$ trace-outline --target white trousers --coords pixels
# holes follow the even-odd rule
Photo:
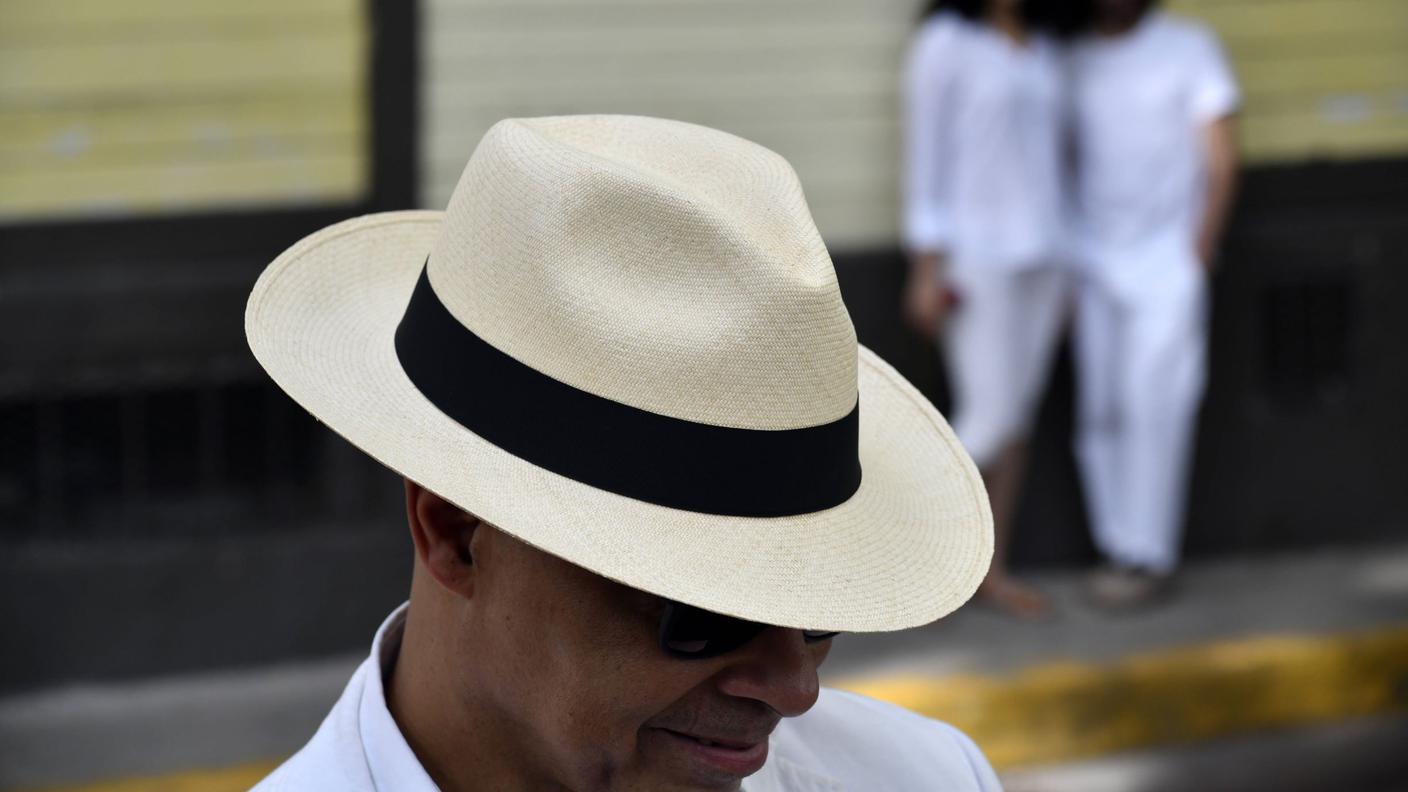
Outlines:
[[[1196,418],[1206,379],[1207,276],[1197,263],[1182,261],[1154,284],[1119,294],[1096,278],[1082,278],[1076,293],[1075,340],[1078,400],[1075,446],[1095,545],[1111,562],[1168,572],[1177,565]]]
[[[945,322],[942,340],[953,402],[952,423],[955,433],[981,469],[992,464],[1006,446],[1027,436],[1040,400],[1061,329],[1067,298],[1067,273],[1053,265],[1019,270],[956,269],[948,277],[961,301]]]

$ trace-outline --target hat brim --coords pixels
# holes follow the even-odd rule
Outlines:
[[[277,384],[313,416],[384,465],[533,546],[625,585],[717,612],[773,625],[850,632],[889,631],[925,624],[952,612],[971,596],[989,568],[993,539],[989,505],[977,470],[938,411],[890,366],[862,346],[859,353],[861,487],[851,499],[825,511],[786,517],[730,517],[677,510],[600,490],[524,461],[462,427],[429,402],[403,373],[394,351],[393,336],[439,228],[442,212],[414,211],[368,215],[336,224],[305,238],[278,257],[259,278],[246,307],[246,333],[253,353]]]

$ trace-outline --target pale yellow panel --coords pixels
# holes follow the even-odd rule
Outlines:
[[[895,97],[862,87],[850,92],[832,85],[828,91],[819,86],[809,93],[788,93],[784,91],[758,92],[751,86],[735,97],[718,90],[690,92],[691,85],[683,82],[670,91],[670,86],[652,86],[636,91],[624,88],[598,96],[565,93],[556,88],[543,88],[543,97],[534,92],[495,91],[491,96],[477,91],[458,90],[451,86],[439,86],[432,95],[443,102],[439,112],[440,123],[431,131],[432,149],[445,133],[461,139],[463,127],[482,118],[567,112],[579,108],[601,112],[650,112],[684,120],[697,120],[705,117],[728,124],[772,121],[778,119],[795,124],[838,117],[851,118],[898,114]]]
[[[711,125],[773,149],[785,156],[802,177],[834,180],[873,178],[881,171],[899,167],[892,153],[899,134],[897,119],[880,114],[793,121],[780,116],[724,119],[693,114],[681,119]],[[457,144],[451,139],[442,139],[440,147],[461,149],[434,162],[434,171],[441,173],[458,172],[476,141],[461,136]],[[851,152],[848,156],[837,158],[837,151]]]
[[[107,97],[177,93],[184,97],[251,91],[286,92],[293,90],[339,91],[350,98],[362,73],[361,54],[349,30],[340,35],[319,34],[302,37],[283,35],[247,41],[232,40],[205,42],[165,41],[0,49],[0,103],[45,105]]]
[[[200,0],[192,3],[175,0],[0,0],[0,45],[32,45],[43,42],[86,40],[93,41],[138,38],[146,40],[198,36],[203,38],[243,36],[277,30],[339,29],[358,24],[362,12],[358,3],[341,0]]]
[[[443,204],[478,136],[498,117],[573,112],[627,112],[669,116],[725,128],[775,148],[794,162],[819,225],[833,245],[893,238],[897,213],[899,72],[920,3],[915,0],[429,0],[423,5],[424,129],[422,199],[430,207]],[[1255,162],[1407,152],[1400,119],[1408,106],[1408,0],[1175,0],[1170,7],[1208,21],[1224,40],[1244,87],[1245,149]]]
[[[266,206],[275,197],[279,204],[292,205],[330,202],[330,196],[355,197],[367,177],[365,158],[360,150],[322,151],[296,153],[292,156],[219,161],[181,162],[139,166],[9,171],[0,171],[0,216],[10,217],[119,215],[242,206]]]
[[[865,72],[836,74],[833,79],[816,79],[815,75],[777,75],[765,80],[756,75],[720,76],[714,79],[676,79],[659,75],[602,85],[589,78],[575,75],[554,81],[440,83],[429,90],[430,98],[449,117],[494,113],[508,107],[565,108],[597,107],[619,113],[630,108],[661,110],[672,116],[716,115],[716,108],[741,118],[800,120],[810,118],[869,116],[885,106],[884,97],[875,88],[876,76]]]
[[[554,29],[499,30],[470,27],[460,31],[440,33],[455,47],[450,52],[461,52],[475,56],[521,60],[544,56],[556,58],[583,55],[595,58],[605,56],[617,57],[634,53],[688,57],[695,52],[705,55],[708,60],[721,62],[733,53],[744,52],[767,53],[779,58],[778,66],[787,66],[781,59],[794,53],[822,55],[816,48],[827,47],[837,50],[830,53],[833,59],[850,51],[873,51],[893,42],[893,30],[843,23],[816,23],[796,26],[788,32],[784,26],[727,24],[727,20],[681,27],[675,26],[667,19],[650,26],[639,25],[621,30],[606,28],[587,35],[583,31]]]
[[[822,231],[831,242],[882,239],[893,235],[896,87],[905,45],[914,28],[918,5],[910,0],[535,0],[429,0],[423,8],[425,140],[422,164],[422,201],[429,206],[443,205],[472,147],[486,128],[501,117],[580,112],[618,112],[665,116],[718,127],[755,140],[786,155],[797,168]]]
[[[368,30],[364,0],[190,0],[0,0],[0,221],[76,216],[204,210],[235,206],[354,202],[365,196],[369,183]]]
[[[1408,154],[1408,3],[1403,0],[1182,0],[1171,7],[1208,22],[1222,37],[1243,86],[1243,148],[1250,162],[1281,162],[1317,158],[1351,158]]]
[[[0,169],[19,175],[34,172],[53,174],[63,173],[77,175],[109,169],[182,168],[189,164],[217,164],[232,161],[296,160],[304,158],[320,158],[336,152],[353,156],[364,148],[359,141],[343,135],[265,136],[219,140],[199,140],[123,146],[98,146],[74,156],[60,151],[27,157],[0,155]]]
[[[227,0],[0,0],[0,11],[6,26],[29,31],[68,28],[83,25],[105,26],[129,20],[144,20],[149,24],[161,24],[175,20],[194,19],[236,20],[241,19],[259,19],[271,22],[307,14],[314,14],[329,17],[355,18],[360,15],[359,3],[342,0],[240,0],[234,3]]]
[[[1171,4],[1171,8],[1200,18],[1211,25],[1226,39],[1233,42],[1282,41],[1307,38],[1320,42],[1341,40],[1345,36],[1363,37],[1371,40],[1408,35],[1408,4],[1400,0],[1282,0],[1243,2],[1236,0],[1185,0]],[[1404,39],[1396,38],[1400,46]]]
[[[450,1],[446,2],[433,1],[425,4],[439,27],[480,26],[488,25],[526,29],[531,27],[579,29],[622,28],[655,25],[666,19],[683,23],[712,23],[721,20],[737,20],[740,25],[804,26],[812,19],[832,22],[843,20],[856,25],[910,26],[918,14],[907,0],[881,0],[824,2],[813,0],[691,0],[685,2],[667,2],[660,0],[568,0],[544,4],[535,0],[508,0],[492,3]]]
[[[285,139],[329,138],[345,141],[363,139],[367,122],[359,107],[342,96],[313,96],[299,97],[258,97],[220,102],[162,103],[147,112],[137,113],[128,108],[107,106],[89,110],[65,110],[0,113],[0,163],[7,167],[47,167],[47,160],[79,160],[89,158],[188,156],[201,151],[213,156],[239,146],[254,146],[277,150]]]
[[[919,7],[915,0],[867,0],[863,4],[852,0],[424,0],[428,11],[438,19],[456,10],[462,10],[472,13],[492,12],[497,9],[521,8],[527,10],[532,16],[552,14],[566,8],[618,8],[633,9],[643,13],[660,14],[688,13],[690,9],[707,8],[732,17],[745,16],[764,4],[811,15],[828,16],[855,14],[859,11],[888,17],[898,14],[911,17]]]
[[[1289,91],[1310,94],[1317,92],[1362,89],[1380,89],[1394,85],[1408,86],[1408,46],[1400,50],[1350,51],[1337,53],[1296,55],[1288,52],[1273,58],[1242,60],[1237,65],[1238,77],[1247,84],[1249,91],[1282,94]]]
[[[1256,159],[1303,158],[1332,158],[1356,155],[1385,155],[1408,152],[1408,112],[1394,116],[1383,115],[1356,121],[1336,121],[1323,115],[1294,118],[1247,119],[1243,124],[1243,146],[1248,155]]]
[[[786,75],[807,75],[818,83],[850,74],[868,79],[871,89],[898,79],[897,70],[901,61],[897,52],[881,47],[806,47],[795,49],[743,48],[721,52],[700,48],[675,50],[666,58],[657,50],[622,47],[571,49],[555,52],[497,53],[460,46],[455,38],[447,37],[454,44],[426,54],[426,76],[433,81],[444,79],[464,85],[481,80],[498,82],[551,81],[582,76],[583,72],[615,76],[630,81],[660,77],[689,78],[701,84],[717,76],[751,76],[767,82]]]

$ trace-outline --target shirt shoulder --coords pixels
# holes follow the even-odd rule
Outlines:
[[[1206,122],[1234,112],[1240,102],[1240,91],[1235,74],[1217,35],[1210,27],[1194,20],[1163,14],[1159,20],[1163,26],[1168,45],[1164,48],[1174,53],[1172,60],[1178,63],[1189,84],[1189,100],[1191,113],[1195,121]]]
[[[1001,789],[995,773],[977,746],[963,733],[947,724],[860,695],[823,688],[816,706],[804,715],[781,723],[774,739],[774,750],[785,760],[808,767],[841,782],[846,788],[907,790],[942,789],[957,792],[995,792]]]
[[[1219,39],[1211,27],[1197,20],[1166,12],[1159,12],[1159,16],[1155,23],[1155,32],[1165,47],[1176,47],[1188,53],[1200,55],[1220,49]]]
[[[930,15],[921,22],[916,35],[923,37],[959,37],[971,31],[971,23],[956,13],[949,11],[942,11]]]
[[[930,16],[921,23],[912,40],[912,52],[916,54],[934,55],[952,51],[972,34],[971,24],[955,13],[949,12],[940,12]]]

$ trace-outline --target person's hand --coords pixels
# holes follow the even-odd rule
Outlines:
[[[1206,273],[1210,275],[1215,272],[1217,264],[1218,246],[1216,236],[1208,233],[1199,234],[1195,248],[1195,252],[1201,265]]]
[[[924,253],[913,256],[903,298],[903,316],[908,327],[918,335],[931,340],[937,336],[951,303],[951,297],[944,285],[942,275],[943,257],[936,253]]]

